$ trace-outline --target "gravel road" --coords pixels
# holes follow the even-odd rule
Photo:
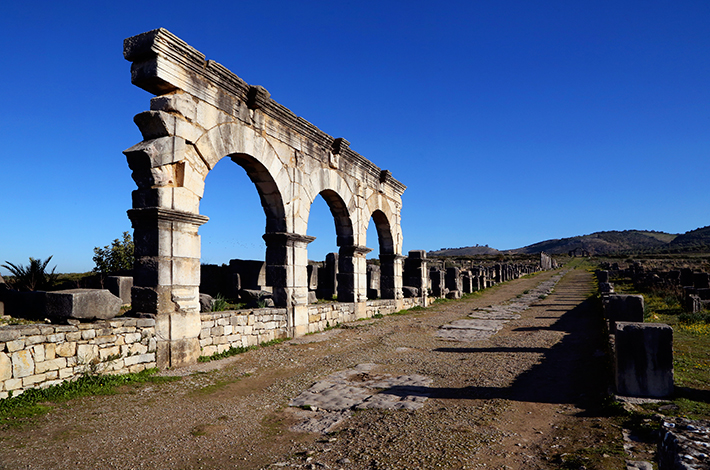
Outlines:
[[[502,468],[525,469],[552,468],[562,449],[602,444],[600,420],[585,414],[585,404],[601,388],[598,374],[604,359],[593,339],[594,316],[587,298],[591,290],[591,275],[580,268],[563,273],[548,272],[502,284],[476,297],[441,303],[414,313],[361,321],[226,359],[162,374],[183,376],[176,382],[125,387],[116,395],[91,397],[72,401],[18,429],[0,430],[0,469],[107,469],[322,468],[365,469]],[[604,454],[606,468],[624,468],[622,457]]]

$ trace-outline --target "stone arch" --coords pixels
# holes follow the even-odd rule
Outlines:
[[[383,239],[384,256],[392,256],[395,279],[396,308],[401,308],[401,258],[400,207],[405,186],[364,157],[350,149],[348,140],[332,137],[277,103],[263,87],[251,85],[162,28],[125,39],[123,56],[131,62],[131,82],[156,96],[151,99],[150,109],[134,117],[144,140],[124,152],[138,187],[133,193],[133,207],[129,212],[136,242],[136,265],[132,303],[135,311],[156,316],[157,360],[159,367],[175,367],[195,362],[200,353],[199,279],[201,250],[198,228],[209,220],[198,212],[206,176],[222,158],[228,157],[246,169],[259,194],[266,217],[267,283],[284,287],[274,291],[277,303],[286,307],[289,331],[295,336],[309,332],[310,313],[308,304],[307,245],[313,238],[306,235],[311,204],[318,194],[323,194],[334,217],[343,285],[349,287],[338,300],[355,303],[355,317],[366,317],[365,238],[368,220],[361,219],[374,213]]]
[[[397,269],[395,265],[400,260],[397,251],[397,246],[395,237],[393,233],[391,220],[393,216],[390,212],[388,206],[386,205],[374,209],[366,220],[368,225],[371,217],[374,221],[378,239],[380,267],[380,285],[381,297],[385,299],[397,299],[396,276]]]
[[[287,244],[293,239],[288,237],[290,231],[288,222],[291,218],[287,216],[283,194],[287,192],[290,179],[281,159],[272,145],[263,137],[251,128],[230,121],[216,126],[205,132],[194,144],[197,152],[210,170],[223,158],[228,157],[234,162],[244,168],[257,190],[266,218],[264,239],[266,243],[266,283],[273,288],[274,300],[277,306],[286,306],[292,301],[288,287],[289,267]]]

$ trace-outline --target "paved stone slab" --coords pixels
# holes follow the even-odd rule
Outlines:
[[[430,394],[429,387],[434,380],[421,375],[395,376],[388,374],[379,374],[372,372],[378,365],[369,363],[359,365],[354,368],[333,373],[290,401],[290,406],[303,408],[316,413],[307,417],[291,429],[310,432],[326,432],[348,416],[351,409],[388,409],[393,410],[402,409],[413,410],[421,408]]]
[[[564,273],[561,273],[545,281],[526,293],[502,303],[483,308],[476,309],[469,315],[470,319],[457,320],[441,326],[435,335],[443,340],[451,341],[466,342],[485,340],[496,334],[508,321],[520,318],[520,313],[528,309],[543,296],[549,295]]]

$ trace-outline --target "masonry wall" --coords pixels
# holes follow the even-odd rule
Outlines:
[[[7,325],[0,327],[0,398],[7,398],[11,392],[16,395],[27,389],[40,386],[45,387],[78,377],[87,372],[118,374],[141,371],[156,366],[155,319],[124,318],[90,323],[78,323],[67,325]]]
[[[201,350],[200,356],[210,356],[216,353],[221,353],[231,347],[247,347],[256,345],[276,339],[288,337],[287,316],[287,310],[283,308],[262,308],[262,309],[201,313],[201,330],[199,338]]]
[[[308,306],[309,322],[308,333],[320,331],[328,327],[337,325],[339,323],[354,321],[359,318],[356,309],[358,304],[350,303],[329,302],[321,304],[312,304]],[[379,299],[367,301],[366,306],[365,318],[369,318],[377,314],[384,315],[394,313],[398,311],[395,299]],[[399,301],[404,303],[402,309],[407,309],[421,305],[421,298],[406,298]]]
[[[30,388],[49,386],[77,378],[88,372],[118,374],[137,372],[157,366],[155,320],[151,319],[124,318],[90,323],[73,322],[69,325],[34,324],[0,326],[0,399],[9,397],[10,391],[15,396]],[[288,336],[287,309],[282,307],[201,313],[200,356],[207,356],[225,351],[231,347],[248,347]],[[332,302],[324,304],[314,304],[309,307],[309,332],[320,331],[329,326],[357,319],[357,304]],[[393,313],[397,310],[395,300],[373,300],[367,302],[365,317]],[[420,305],[421,298],[404,299],[404,309]]]

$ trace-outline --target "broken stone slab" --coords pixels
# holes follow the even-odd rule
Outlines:
[[[403,286],[402,288],[404,297],[407,298],[414,298],[419,296],[419,289],[415,287],[407,286]]]
[[[247,303],[247,307],[251,308],[260,307],[273,307],[274,305],[273,296],[271,292],[266,291],[262,290],[248,289],[241,289],[239,292],[240,298]]]
[[[121,299],[105,289],[70,289],[70,290],[50,292],[43,293],[45,302],[44,309],[45,315],[50,318],[65,319],[69,318],[83,320],[110,319],[114,317],[119,313],[122,303]]]

